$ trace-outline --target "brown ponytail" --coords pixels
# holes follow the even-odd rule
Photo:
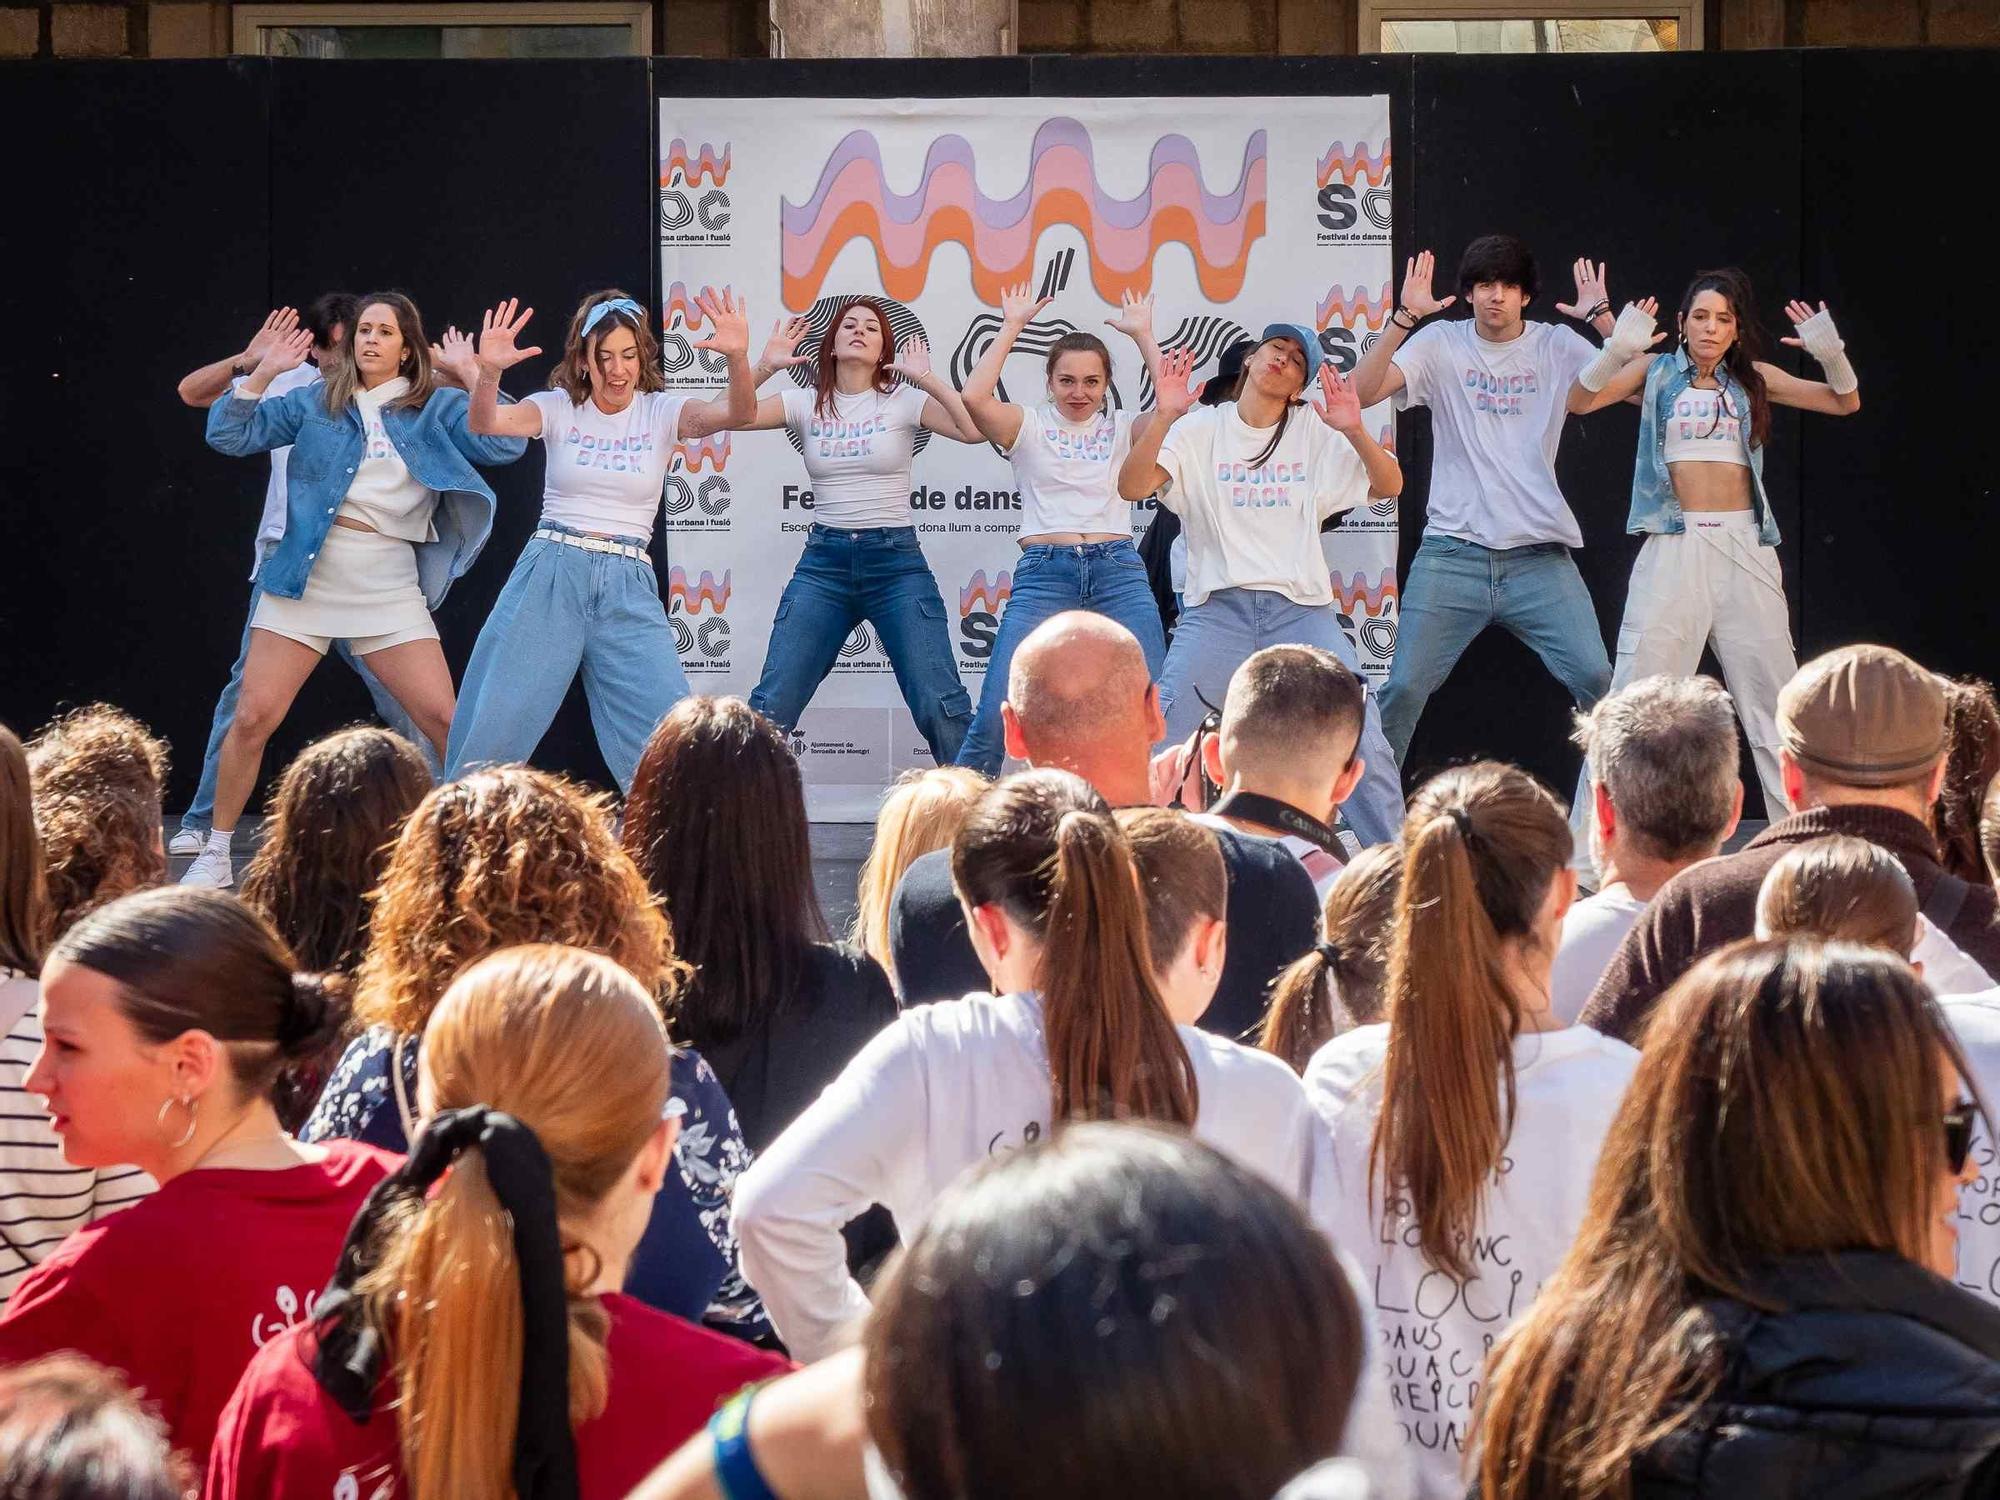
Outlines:
[[[1103,798],[1073,773],[1042,769],[1007,778],[983,796],[952,843],[953,883],[968,906],[997,905],[1043,944],[1037,985],[1043,1005],[1055,1120],[1143,1118],[1192,1126],[1198,1102],[1192,1067],[1152,976],[1145,914],[1129,846]]]
[[[1384,994],[1393,934],[1396,898],[1402,884],[1402,852],[1397,845],[1383,844],[1365,849],[1339,873],[1327,894],[1322,917],[1322,942],[1279,974],[1257,1045],[1302,1074],[1314,1053],[1337,1034],[1383,1020]]]
[[[1504,973],[1505,941],[1530,937],[1551,881],[1569,861],[1571,841],[1565,817],[1549,794],[1519,769],[1491,761],[1445,771],[1421,788],[1411,802],[1404,829],[1404,871],[1390,959],[1382,1107],[1370,1148],[1370,1199],[1405,1198],[1425,1257],[1432,1265],[1462,1277],[1471,1274],[1464,1250],[1512,1128],[1515,1104],[1512,1044],[1521,1022],[1521,1002]]]

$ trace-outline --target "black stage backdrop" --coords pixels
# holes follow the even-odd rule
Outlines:
[[[1670,305],[1697,269],[1733,262],[1750,271],[1774,337],[1789,296],[1831,302],[1863,380],[1864,412],[1845,423],[1780,414],[1767,463],[1801,652],[1862,638],[1891,641],[1945,671],[1990,671],[1974,571],[1984,568],[1993,470],[1982,451],[1983,357],[1966,318],[1979,274],[1965,256],[1984,200],[1961,160],[2000,81],[2000,52],[1911,51],[1516,58],[1051,58],[905,62],[318,63],[277,61],[30,63],[0,65],[0,123],[21,143],[8,176],[15,272],[0,294],[12,346],[0,374],[10,439],[0,460],[0,719],[26,733],[63,705],[108,698],[153,723],[176,748],[171,807],[190,797],[211,709],[239,639],[265,465],[215,456],[172,388],[189,367],[234,351],[274,302],[302,303],[327,286],[410,291],[434,334],[510,294],[536,306],[535,341],[553,347],[578,296],[614,283],[656,300],[654,100],[661,95],[1098,95],[1391,93],[1400,169],[1395,178],[1398,259],[1429,246],[1448,269],[1470,236],[1502,227],[1527,236],[1543,263],[1542,317],[1570,295],[1569,263],[1583,253],[1610,262],[1613,302],[1651,293]],[[1432,702],[1412,750],[1410,776],[1477,753],[1514,758],[1565,789],[1576,774],[1564,696],[1517,641],[1489,634]],[[1587,540],[1580,561],[1613,643],[1637,540],[1622,533],[1637,418],[1628,407],[1570,424],[1558,468]],[[455,673],[536,517],[542,464],[533,454],[493,476],[501,511],[488,551],[438,614]],[[314,735],[369,711],[357,678],[336,662],[316,674],[270,752],[274,767]],[[602,782],[603,770],[575,691],[537,759]],[[1419,537],[1428,476],[1428,418],[1403,420],[1405,563]],[[537,360],[507,382],[527,391],[547,373]],[[773,314],[769,293],[749,288],[756,322]]]

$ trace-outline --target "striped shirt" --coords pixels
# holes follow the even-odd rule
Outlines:
[[[44,1039],[37,1009],[38,986],[34,980],[0,968],[0,1021],[19,1015],[0,1043],[0,1309],[23,1279],[75,1230],[154,1192],[153,1180],[133,1166],[97,1169],[68,1166],[41,1100],[22,1087]]]

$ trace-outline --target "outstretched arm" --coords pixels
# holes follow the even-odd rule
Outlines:
[[[1587,413],[1629,398],[1642,386],[1653,355],[1648,353],[1666,334],[1656,328],[1657,302],[1650,297],[1625,306],[1603,348],[1579,373],[1567,394],[1567,410],[1574,414]]]
[[[1157,460],[1165,438],[1174,421],[1187,412],[1196,401],[1190,380],[1196,362],[1193,350],[1181,349],[1164,356],[1156,383],[1157,403],[1153,411],[1143,414],[1134,425],[1130,449],[1117,479],[1120,496],[1129,501],[1141,500],[1158,492],[1171,478]]]
[[[1449,307],[1457,300],[1455,295],[1439,299],[1431,292],[1436,262],[1433,253],[1425,249],[1407,262],[1398,308],[1389,317],[1374,345],[1364,354],[1350,378],[1363,408],[1401,392],[1405,384],[1404,372],[1393,362],[1393,355],[1416,330],[1420,320]]]
[[[1144,365],[1157,391],[1160,377],[1162,353],[1154,331],[1154,295],[1149,291],[1142,296],[1127,290],[1122,296],[1120,312],[1114,317],[1106,320],[1107,326],[1125,334],[1138,346]]]
[[[499,383],[502,372],[542,352],[540,345],[519,349],[516,337],[532,316],[533,308],[518,309],[518,300],[511,298],[485,313],[477,349],[478,371],[471,393],[468,427],[473,435],[524,438],[538,437],[542,430],[541,411],[531,402],[502,406],[499,401]]]
[[[301,328],[272,345],[234,394],[215,401],[209,409],[205,439],[216,450],[234,457],[263,452],[294,442],[302,424],[304,408],[291,398],[317,399],[317,393],[298,391],[268,402],[261,400],[273,379],[303,363],[313,344],[312,335]]]
[[[983,440],[981,432],[968,412],[960,394],[933,371],[926,341],[919,335],[912,335],[899,349],[897,358],[887,366],[889,371],[902,377],[928,397],[921,418],[922,425],[933,432],[962,442],[975,443]]]
[[[1052,301],[1051,297],[1035,298],[1026,282],[1001,289],[1002,324],[969,377],[961,395],[965,408],[982,435],[1004,451],[1013,449],[1023,421],[1022,406],[999,399],[996,393],[1001,371],[1021,332]]]
[[[1850,415],[1859,410],[1858,378],[1844,352],[1844,346],[1824,301],[1816,311],[1807,303],[1795,300],[1785,309],[1798,335],[1782,339],[1785,346],[1802,348],[1820,363],[1826,377],[1824,381],[1808,381],[1770,363],[1759,362],[1757,367],[1765,379],[1770,400],[1780,404],[1828,415]]]
[[[814,362],[814,354],[799,352],[799,346],[809,332],[808,320],[801,315],[777,321],[762,353],[751,372],[753,390],[760,388],[777,372]],[[783,399],[779,396],[766,396],[757,400],[751,419],[739,426],[738,430],[759,431],[780,428],[785,422]]]
[[[177,394],[184,404],[193,407],[208,407],[227,390],[232,380],[253,370],[276,343],[291,336],[299,327],[296,309],[284,307],[272,311],[241,352],[198,368],[182,378],[177,387]]]
[[[1342,377],[1330,365],[1322,364],[1320,372],[1321,397],[1311,403],[1315,413],[1323,423],[1346,439],[1361,459],[1367,472],[1370,498],[1389,498],[1400,495],[1403,485],[1403,475],[1398,460],[1369,433],[1362,415],[1362,407],[1351,380]]]
[[[748,358],[749,334],[746,305],[727,286],[718,292],[705,288],[696,304],[707,317],[712,330],[708,338],[696,342],[692,347],[723,353],[728,367],[728,387],[723,400],[690,401],[681,408],[677,434],[684,439],[698,438],[715,432],[745,427],[756,419],[758,407],[753,371]]]

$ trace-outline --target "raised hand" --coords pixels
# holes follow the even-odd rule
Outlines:
[[[1587,257],[1577,259],[1572,268],[1576,287],[1576,300],[1574,304],[1557,303],[1557,310],[1567,316],[1587,322],[1601,303],[1608,306],[1607,265],[1602,262],[1594,263]]]
[[[1000,304],[1003,322],[1018,331],[1031,323],[1036,316],[1053,301],[1053,297],[1037,297],[1032,293],[1029,283],[1024,282],[1016,286],[1002,288]]]
[[[1188,412],[1197,401],[1191,378],[1197,362],[1194,350],[1178,349],[1164,355],[1161,361],[1156,390],[1156,408],[1171,421]]]
[[[1406,262],[1406,269],[1399,303],[1418,317],[1426,317],[1450,307],[1458,300],[1455,295],[1439,299],[1433,294],[1432,285],[1435,269],[1435,256],[1428,249]]]
[[[313,336],[308,330],[298,329],[277,339],[265,350],[253,372],[253,376],[262,376],[266,381],[301,366],[313,347]]]
[[[896,359],[888,364],[887,369],[914,384],[920,384],[933,373],[928,345],[921,335],[913,335],[900,346]]]
[[[299,327],[299,316],[294,308],[288,306],[271,311],[245,347],[241,363],[254,368],[276,343],[292,334]]]
[[[1344,435],[1350,435],[1362,429],[1362,407],[1352,382],[1335,371],[1331,364],[1322,364],[1319,375],[1322,396],[1311,403],[1314,411],[1329,428]]]
[[[469,392],[480,379],[481,367],[473,338],[454,326],[447,327],[438,343],[431,347],[433,364],[443,370]]]
[[[1657,329],[1658,301],[1651,296],[1628,304],[1622,309],[1604,347],[1614,350],[1627,360],[1635,358],[1653,347],[1666,337],[1666,331]]]
[[[758,363],[772,371],[813,363],[816,357],[812,352],[799,353],[799,346],[810,333],[809,320],[803,316],[778,319]]]
[[[725,287],[719,291],[705,287],[695,300],[696,306],[707,318],[711,327],[710,336],[693,342],[692,348],[719,352],[726,356],[747,355],[749,338],[746,302],[736,297],[730,287]]]
[[[517,311],[518,299],[511,299],[484,313],[478,344],[478,361],[483,371],[495,376],[517,364],[542,353],[541,346],[517,347],[517,335],[534,313],[532,308]]]
[[[1127,289],[1122,295],[1120,311],[1116,316],[1105,320],[1106,325],[1142,344],[1154,337],[1154,294],[1149,291],[1141,296]]]
[[[1830,352],[1838,354],[1845,346],[1834,329],[1831,314],[1823,300],[1815,310],[1810,303],[1795,299],[1786,305],[1786,316],[1796,329],[1798,337],[1783,337],[1780,342],[1789,347],[1802,348],[1817,356],[1818,351],[1813,345],[1831,340]]]

